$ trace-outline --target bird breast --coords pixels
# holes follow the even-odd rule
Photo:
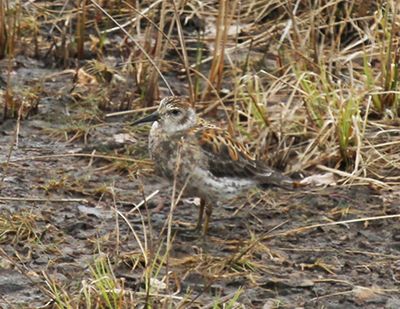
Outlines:
[[[149,135],[149,150],[150,156],[155,165],[155,169],[157,174],[173,181],[177,168],[179,171],[178,180],[182,180],[187,176],[191,174],[191,171],[196,164],[196,158],[189,152],[192,150],[188,146],[182,135],[171,135],[166,133],[157,122],[154,122]]]

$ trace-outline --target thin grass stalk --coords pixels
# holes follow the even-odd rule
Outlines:
[[[219,52],[217,52],[217,63],[215,67],[215,77],[214,82],[216,82],[216,87],[218,91],[220,91],[222,78],[223,78],[224,66],[225,51],[225,47],[227,42],[227,36],[230,24],[231,24],[231,18],[230,14],[234,13],[229,11],[230,2],[222,0],[224,6],[225,6],[222,17],[221,21],[222,31],[220,35],[221,40],[218,41],[219,46],[218,47]],[[231,5],[234,7],[236,6],[236,1]]]
[[[78,4],[78,8],[79,10],[77,20],[76,31],[77,51],[77,55],[78,59],[82,60],[84,57],[84,51],[85,33],[86,13],[87,9],[86,2],[88,0],[80,0]]]
[[[156,97],[158,97],[158,76],[157,71],[153,68],[149,78],[145,96],[144,95],[145,106],[150,106],[153,102]],[[156,42],[154,49],[154,54],[153,56],[155,60],[154,61],[157,66],[160,66],[161,62],[162,48],[162,42],[163,44],[162,37],[163,39],[162,31],[157,31],[157,35]],[[164,29],[166,12],[166,8],[167,2],[163,0],[160,10],[160,15],[159,13],[160,19],[158,29]],[[151,30],[150,33],[152,33],[154,28],[152,22],[149,26]]]
[[[389,15],[389,3],[385,13],[385,32],[388,31],[386,44],[387,44],[385,59],[385,70],[383,87],[385,92],[388,92],[380,96],[381,106],[381,113],[385,111],[385,109],[392,107],[394,100],[394,95],[391,93],[389,91],[393,89],[394,84],[398,82],[394,78],[393,64],[395,66],[394,60],[397,56],[393,55],[398,49],[393,45],[395,44],[394,40],[395,22],[396,18],[394,14],[395,12],[392,10],[393,15],[392,20],[389,26],[388,25]],[[390,30],[387,30],[388,26]]]
[[[220,0],[218,14],[216,24],[216,29],[217,29],[215,41],[215,48],[213,53],[212,62],[209,75],[209,79],[219,93],[224,69],[224,59],[225,47],[227,40],[228,30],[233,18],[233,13],[235,10],[237,4],[236,0],[232,2],[225,0]],[[203,93],[202,99],[204,100],[206,96],[210,93],[210,88],[207,87]]]
[[[7,78],[6,89],[4,93],[4,99],[3,118],[4,120],[9,117],[13,117],[17,116],[18,108],[14,98],[14,93],[11,81],[13,69],[13,63],[15,48],[15,42],[17,34],[18,25],[17,16],[17,8],[13,9],[14,10],[10,9],[8,1],[0,0],[0,59],[7,56]],[[3,56],[2,58],[1,53]]]
[[[193,83],[191,76],[189,67],[189,63],[187,53],[184,36],[183,34],[182,27],[180,20],[180,14],[178,13],[178,9],[176,5],[175,1],[173,1],[174,11],[174,16],[177,27],[180,44],[182,51],[182,55],[184,62],[185,73],[186,73],[188,84],[188,89],[190,101],[192,104],[192,106],[194,106],[195,100],[194,94]]]
[[[40,56],[39,47],[39,34],[40,36],[39,29],[39,24],[33,17],[31,21],[33,25],[33,39],[32,37],[34,48],[34,57],[37,58]]]
[[[291,47],[295,50],[299,48],[301,50],[305,47],[301,38],[303,37],[300,35],[297,23],[296,18],[297,11],[301,0],[297,0],[295,4],[295,6],[293,9],[292,2],[293,1],[287,1],[287,9],[285,6],[285,8],[287,12],[290,17],[290,22],[292,23],[292,27],[295,40],[289,40],[294,43]]]
[[[0,59],[2,59],[5,57],[6,53],[8,37],[7,31],[6,20],[6,5],[8,8],[8,1],[6,0],[0,0]]]
[[[387,41],[387,45],[386,64],[385,62],[386,67],[384,81],[384,87],[385,91],[387,91],[391,88],[392,74],[392,62],[393,44],[393,40],[395,21],[395,16],[392,16],[392,20],[390,28],[390,33],[389,31]],[[388,9],[387,7],[385,24],[386,24],[389,18],[389,7]],[[383,108],[385,108],[385,104],[386,102],[384,100],[383,104]],[[388,27],[386,27],[385,32],[387,28]]]
[[[7,20],[8,24],[7,27],[8,31],[7,44],[7,53],[10,57],[14,58],[15,54],[16,44],[19,31],[20,13],[20,9],[19,2],[16,2],[13,8],[8,8]]]
[[[174,172],[173,188],[171,197],[170,210],[167,221],[167,250],[166,248],[167,256],[167,268],[169,264],[169,254],[172,247],[172,224],[173,214],[177,204],[180,200],[181,194],[184,190],[188,182],[188,178],[180,192],[177,196],[177,188],[178,174],[180,173],[181,163],[181,145],[177,151],[177,155],[176,164]]]
[[[68,42],[67,35],[69,26],[71,21],[71,17],[69,16],[68,16],[65,21],[64,26],[62,29],[61,38],[60,50],[62,51],[62,63],[64,68],[67,68],[68,66],[69,55]]]
[[[201,70],[201,62],[203,49],[202,48],[201,42],[202,42],[204,37],[203,36],[200,31],[199,33],[198,31],[197,37],[197,41],[196,60],[196,65],[195,70],[198,72],[202,71]],[[195,102],[200,93],[201,88],[200,90],[201,85],[199,75],[195,73],[194,86],[193,95],[193,99]],[[187,69],[191,70],[191,67]]]

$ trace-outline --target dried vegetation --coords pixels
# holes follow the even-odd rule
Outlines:
[[[1,268],[16,270],[31,280],[40,291],[42,304],[50,308],[185,308],[190,307],[213,308],[284,308],[299,305],[326,308],[325,298],[346,302],[346,294],[361,308],[399,292],[400,268],[396,255],[384,245],[378,253],[368,246],[363,250],[346,247],[343,242],[350,242],[369,224],[378,231],[386,224],[399,224],[398,191],[400,184],[400,117],[399,69],[400,5],[395,1],[287,0],[203,1],[20,1],[2,0],[0,4],[0,105],[3,124],[13,123],[13,132],[2,149],[0,203],[8,203],[13,210],[0,212]],[[254,192],[223,224],[236,231],[223,238],[210,236],[209,245],[200,245],[184,232],[175,234],[174,225],[189,225],[172,216],[180,199],[179,192],[173,194],[170,208],[160,223],[150,219],[149,212],[157,212],[149,202],[158,192],[144,190],[153,174],[146,152],[146,129],[126,127],[110,141],[103,143],[112,119],[128,121],[154,109],[159,98],[171,94],[189,96],[201,115],[224,126],[262,160],[296,178],[325,173],[314,181],[343,188],[347,192],[310,190],[307,195],[297,192],[283,198],[272,193]],[[55,151],[45,147],[48,153],[18,150],[20,127],[38,118],[47,120],[49,125],[40,131],[51,145],[68,145]],[[342,260],[356,269],[364,268],[380,274],[388,266],[396,283],[370,286],[365,282],[335,276],[346,268]],[[31,193],[41,197],[13,199],[17,193],[6,182],[32,168],[38,169],[38,180]],[[318,247],[313,233],[327,233],[342,226],[351,226],[348,231],[333,232],[339,240],[326,240],[326,246]],[[45,213],[25,210],[16,205],[23,202],[49,208]],[[399,237],[397,230],[385,232],[377,240],[370,234],[361,235],[380,244],[386,237]],[[309,289],[303,299],[281,294],[290,289]],[[251,226],[230,220],[244,209]],[[72,174],[66,166],[78,159],[82,174]],[[47,256],[41,267],[29,266],[42,254]],[[60,222],[50,212],[59,212],[59,205],[64,205]],[[363,256],[359,264],[351,265],[352,256]],[[112,174],[122,176],[116,183],[107,181]],[[351,190],[370,190],[361,198]],[[81,213],[98,218],[87,223]],[[7,294],[0,295],[4,304],[11,305]],[[301,235],[311,240],[297,246]],[[133,196],[142,201],[129,208]],[[293,273],[292,277],[278,278],[280,273]],[[299,263],[299,253],[310,259]],[[229,282],[229,287],[222,288],[217,282]],[[316,271],[324,273],[319,277],[309,275]],[[94,177],[84,175],[90,167]],[[334,283],[340,286],[337,290],[330,288]]]

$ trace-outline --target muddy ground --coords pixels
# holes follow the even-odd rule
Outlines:
[[[105,118],[90,126],[86,144],[82,138],[71,141],[71,135],[59,134],[74,114],[74,105],[60,97],[59,89],[72,80],[61,79],[45,82],[46,96],[40,98],[38,112],[20,123],[17,146],[12,149],[9,162],[10,147],[15,143],[16,119],[3,120],[0,125],[0,174],[2,178],[0,200],[1,222],[0,304],[2,308],[24,308],[51,307],[55,305],[45,281],[52,282],[72,295],[78,294],[84,282],[89,283],[92,277],[90,268],[99,256],[108,256],[115,276],[124,280],[124,288],[130,292],[140,305],[145,289],[144,264],[139,244],[146,247],[149,255],[154,257],[158,248],[165,250],[167,233],[164,227],[170,211],[170,187],[151,173],[146,164],[139,164],[138,170],[132,167],[137,163],[120,161],[132,168],[116,168],[118,160],[84,157],[79,154],[112,155],[130,159],[146,152],[146,129],[131,129],[127,124],[130,118]],[[322,189],[303,189],[291,192],[275,189],[256,193],[252,198],[252,202],[215,208],[208,238],[204,241],[191,231],[197,218],[197,206],[191,199],[183,199],[173,213],[172,231],[174,237],[169,258],[154,276],[158,281],[157,294],[172,294],[171,307],[187,298],[186,307],[212,308],[216,300],[228,301],[238,295],[237,304],[247,308],[400,308],[400,232],[399,219],[383,219],[332,225],[323,225],[330,222],[400,214],[400,198],[397,192],[382,192],[366,186],[352,187],[336,186]],[[52,74],[36,65],[36,70],[28,70],[39,76]],[[134,209],[148,195],[154,195],[146,205]],[[124,134],[125,140],[118,144],[117,134]],[[16,76],[27,73],[21,68],[16,70]],[[156,307],[160,298],[155,297],[153,301]],[[168,289],[162,284],[168,281]]]

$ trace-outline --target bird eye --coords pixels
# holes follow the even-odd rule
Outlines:
[[[172,111],[171,109],[171,114],[175,116],[179,115],[181,112],[181,111],[177,109],[173,109]]]

